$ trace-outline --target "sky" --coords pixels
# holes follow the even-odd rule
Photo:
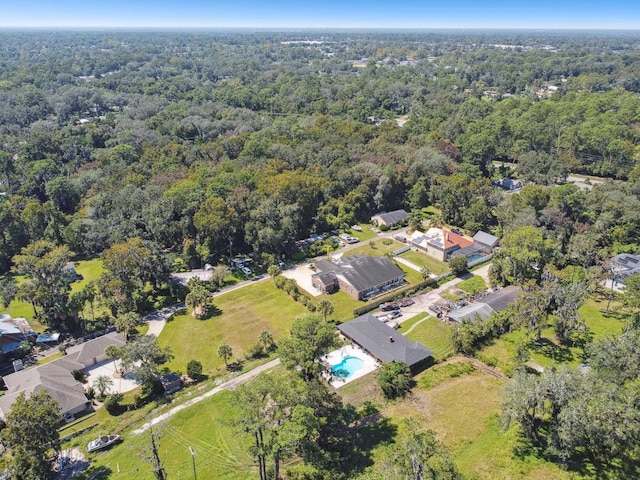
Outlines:
[[[582,29],[640,29],[640,0],[537,0],[298,0],[0,0],[0,27],[61,27],[86,28],[105,27],[128,28],[136,27],[149,28],[411,28],[455,28]]]

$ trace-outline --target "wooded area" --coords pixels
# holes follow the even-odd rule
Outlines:
[[[194,318],[206,320],[212,291],[224,286],[232,257],[246,254],[293,298],[299,294],[294,280],[281,278],[278,263],[332,251],[328,241],[305,251],[297,242],[311,235],[368,223],[373,213],[405,208],[411,228],[421,228],[425,219],[474,233],[482,229],[501,238],[490,272],[493,285],[522,285],[523,297],[509,309],[481,323],[462,324],[452,337],[455,350],[471,356],[502,334],[522,329],[538,344],[545,326],[552,323],[555,343],[565,347],[580,345],[593,370],[585,376],[573,369],[550,369],[540,376],[525,369],[529,353],[522,347],[505,398],[505,414],[540,457],[570,468],[590,461],[600,473],[637,474],[637,363],[639,284],[631,279],[621,301],[620,317],[628,324],[622,337],[593,340],[577,310],[612,274],[611,256],[640,251],[640,35],[627,33],[403,32],[249,33],[245,32],[21,31],[0,31],[0,296],[5,308],[15,299],[29,303],[41,328],[74,333],[115,325],[128,336],[144,313],[185,299]],[[377,435],[376,427],[397,431],[396,425],[366,424],[377,412],[347,406],[322,382],[320,357],[334,345],[331,302],[311,306],[307,297],[300,304],[322,315],[295,320],[292,336],[277,343],[284,365],[294,373],[267,375],[239,390],[235,400],[248,406],[238,416],[257,446],[252,450],[262,479],[280,471],[280,462],[295,457],[302,463],[288,466],[290,478],[402,478],[416,474],[407,466],[417,459],[437,478],[461,478],[447,451],[431,433],[402,422],[396,442],[386,445],[375,462],[370,457],[376,442],[361,449],[344,435]],[[68,261],[102,260],[99,278],[74,291],[63,272]],[[169,281],[170,274],[208,265],[213,269],[215,281],[179,286]],[[386,377],[402,375],[402,385],[386,382],[392,398],[405,396],[412,386],[407,365],[394,365]],[[526,185],[513,193],[497,187],[494,180],[516,177]],[[602,177],[582,189],[566,180],[569,173]],[[214,346],[225,364],[240,352],[226,343]],[[266,355],[276,348],[270,332],[264,337],[255,352]],[[316,350],[305,348],[304,332],[317,332]],[[168,362],[171,351],[152,344],[157,356]],[[409,459],[398,445],[408,445],[420,452]]]

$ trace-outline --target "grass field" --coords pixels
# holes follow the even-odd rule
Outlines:
[[[427,267],[431,273],[439,275],[449,271],[448,264],[440,261],[426,254],[414,250],[410,250],[403,253],[399,256],[421,267]]]
[[[250,438],[240,434],[233,424],[239,413],[229,392],[221,392],[177,414],[156,429],[159,439],[159,455],[169,478],[180,479],[192,478],[193,473],[192,460],[189,448],[194,449],[197,478],[236,480],[251,478],[256,478],[257,474],[253,465],[253,460],[248,452]],[[144,457],[149,457],[150,437],[148,432],[137,436],[130,434],[125,436],[122,443],[107,451],[90,454],[90,458],[95,462],[93,471],[100,467],[108,467],[109,474],[96,477],[96,479],[128,479],[153,480],[152,465],[145,462]],[[77,440],[84,442],[90,440],[91,435],[86,435]]]
[[[498,362],[498,367],[505,372],[509,370],[514,357],[517,345],[524,343],[529,348],[532,362],[545,368],[562,363],[566,363],[571,366],[577,366],[583,361],[584,349],[581,345],[571,346],[563,346],[556,342],[552,326],[553,318],[551,315],[549,322],[549,326],[542,331],[542,341],[538,343],[528,338],[525,330],[519,330],[505,335],[481,350],[484,355],[495,358]],[[618,334],[622,332],[625,324],[614,311],[620,306],[613,302],[611,306],[611,312],[607,313],[606,308],[607,300],[602,297],[595,296],[589,298],[579,310],[588,330],[588,340],[592,341],[613,334]]]
[[[487,290],[487,286],[483,278],[475,275],[472,275],[471,277],[464,280],[455,286],[464,291],[473,295],[480,291]]]
[[[518,441],[513,429],[503,432],[499,419],[501,382],[494,378],[477,373],[452,378],[430,389],[416,388],[411,399],[389,405],[382,410],[383,415],[391,417],[396,421],[402,418],[412,417],[422,423],[424,427],[435,431],[438,438],[450,448],[459,469],[470,478],[487,479],[505,478],[514,479],[563,479],[571,477],[556,466],[528,455],[518,456],[513,453]]]
[[[91,260],[76,262],[76,272],[84,278],[71,284],[71,291],[74,292],[80,291],[86,284],[99,278],[102,272],[102,259],[93,259]],[[10,315],[14,318],[26,318],[37,333],[44,331],[45,327],[33,320],[34,309],[29,303],[14,299],[6,309],[1,309],[0,313],[5,313]],[[10,275],[18,285],[26,281],[26,277],[22,276]],[[5,277],[0,275],[0,279]]]
[[[232,362],[242,357],[249,346],[256,343],[261,331],[269,330],[276,341],[288,332],[292,322],[298,316],[310,313],[303,305],[294,301],[285,293],[274,286],[272,281],[262,281],[216,297],[213,303],[221,313],[204,320],[197,319],[188,314],[176,317],[173,321],[167,323],[159,338],[159,345],[171,347],[174,358],[167,366],[171,369],[184,372],[189,361],[195,359],[203,363],[203,373],[210,375],[224,371],[224,361],[217,356],[217,350],[220,345],[227,344],[232,347],[233,355]]]
[[[376,256],[383,256],[400,248],[405,244],[389,239],[391,241],[383,243],[383,239],[375,239],[364,242],[356,248],[352,249],[345,253],[345,257],[354,254]]]
[[[407,338],[414,341],[418,341],[433,351],[435,360],[440,361],[452,355],[453,353],[452,337],[455,329],[444,322],[429,315],[420,314],[407,321],[402,323],[398,331],[403,334],[411,329],[410,333],[406,334]]]

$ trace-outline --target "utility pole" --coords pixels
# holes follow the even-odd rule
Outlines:
[[[192,457],[193,475],[194,480],[197,480],[196,468],[195,459],[195,453],[191,446],[188,447],[188,448]]]

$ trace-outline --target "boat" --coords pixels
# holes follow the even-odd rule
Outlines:
[[[114,434],[108,435],[100,436],[96,439],[88,443],[87,448],[87,452],[92,452],[100,450],[108,447],[119,441],[121,435]]]

